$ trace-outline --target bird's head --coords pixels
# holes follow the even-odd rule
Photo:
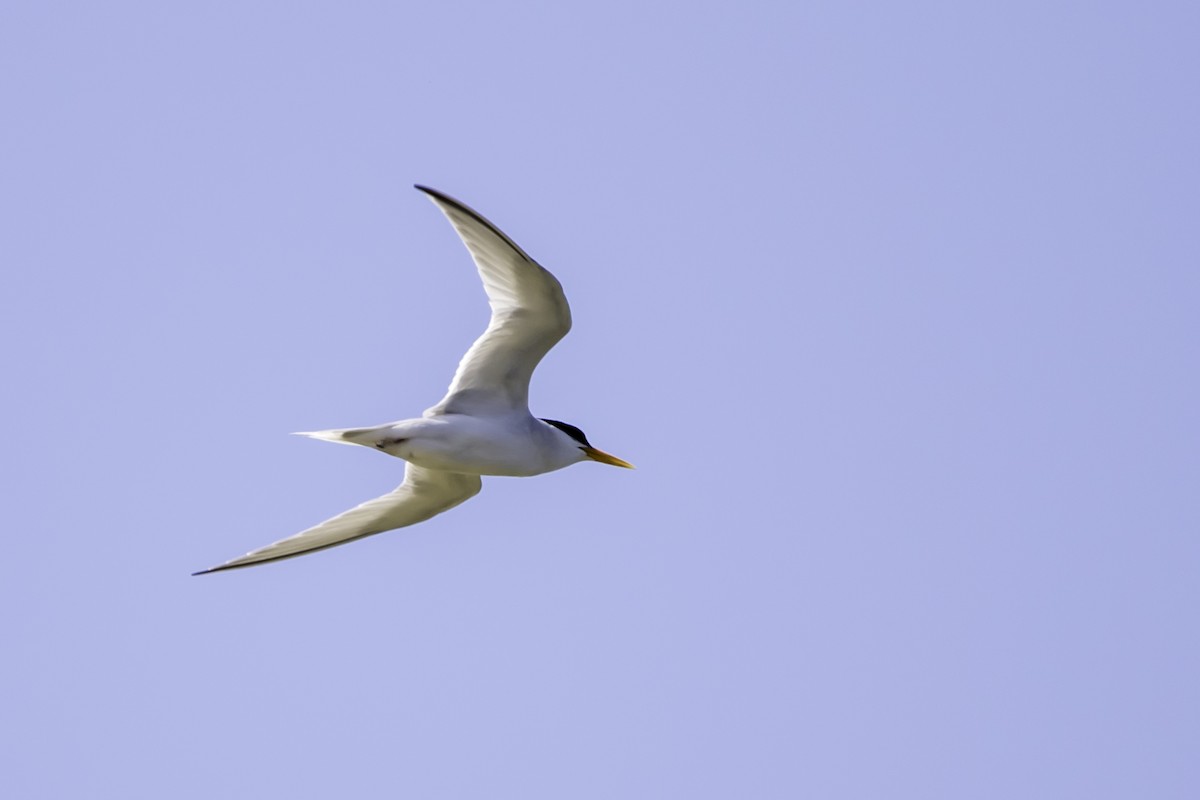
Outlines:
[[[634,469],[633,465],[623,460],[591,446],[582,430],[574,425],[551,419],[541,419],[546,423],[556,429],[563,435],[569,438],[583,454],[585,458],[602,463],[625,468]]]

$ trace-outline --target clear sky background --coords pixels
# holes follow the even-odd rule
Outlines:
[[[1194,798],[1200,790],[1200,425],[1200,110],[1200,14],[1195,3],[1005,3],[16,3],[0,11],[0,231],[4,534],[0,581],[0,773],[12,798]],[[413,182],[427,183],[473,204],[562,279],[576,327],[534,376],[533,411],[582,426],[595,444],[639,465],[634,473],[588,463],[535,479],[488,479],[479,498],[422,526],[266,567],[196,578],[188,574],[292,533],[396,486],[404,465],[374,453],[287,436],[288,432],[414,417],[441,397],[458,358],[487,322],[485,298],[463,245]]]

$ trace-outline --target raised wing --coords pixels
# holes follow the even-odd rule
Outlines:
[[[259,564],[300,555],[331,547],[371,535],[422,522],[467,500],[481,490],[481,478],[477,475],[428,470],[408,463],[404,482],[394,491],[367,502],[302,532],[253,551],[220,565],[195,573],[197,575]]]
[[[471,254],[482,279],[492,313],[489,325],[461,360],[446,396],[435,406],[426,411],[427,416],[449,413],[491,413],[528,410],[528,388],[533,371],[546,353],[571,330],[571,317],[569,307],[559,282],[494,225],[464,204],[435,190],[417,185],[417,189],[427,194],[451,222]]]

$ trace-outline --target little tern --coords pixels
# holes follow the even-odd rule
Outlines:
[[[528,384],[539,361],[571,328],[571,313],[559,281],[488,220],[463,203],[434,189],[418,185],[450,221],[469,251],[482,280],[492,313],[487,328],[462,357],[445,397],[420,417],[375,426],[298,433],[321,440],[371,448],[407,461],[404,482],[396,489],[299,533],[195,574],[199,575],[290,558],[425,521],[468,500],[480,491],[482,475],[531,476],[556,470],[587,460],[631,469],[633,465],[592,446],[581,429],[561,421],[532,417],[528,407]]]

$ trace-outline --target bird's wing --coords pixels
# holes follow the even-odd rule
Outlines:
[[[416,186],[428,195],[454,226],[473,258],[482,279],[492,312],[488,328],[473,344],[462,359],[445,397],[425,414],[527,412],[529,383],[534,370],[544,355],[571,330],[571,317],[569,307],[559,282],[494,225],[461,202],[430,188]]]
[[[367,502],[302,532],[253,551],[220,565],[195,573],[196,575],[259,564],[309,553],[382,532],[422,522],[467,500],[481,490],[481,476],[425,469],[409,463],[403,483],[394,491]]]

